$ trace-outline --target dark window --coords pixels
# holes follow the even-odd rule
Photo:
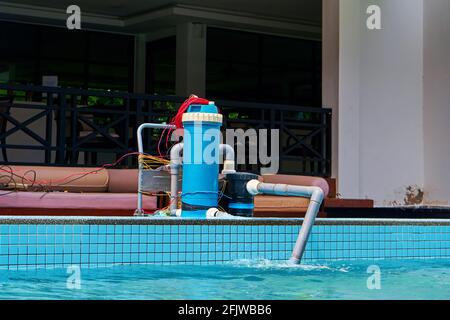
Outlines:
[[[146,50],[146,92],[152,94],[171,95],[175,95],[176,75],[176,36],[149,42],[147,43]]]
[[[59,86],[89,89],[103,89],[123,91],[133,91],[134,45],[134,36],[80,30],[70,31],[64,28],[51,27],[7,22],[0,22],[0,82],[7,82],[38,85],[42,84],[42,75],[57,75]]]
[[[291,104],[305,106],[321,107],[321,43],[317,41],[288,38],[213,28],[208,28],[207,40],[206,90],[208,98],[273,103]]]

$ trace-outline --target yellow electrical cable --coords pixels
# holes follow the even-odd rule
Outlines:
[[[145,155],[141,154],[140,156],[139,154],[139,163],[143,171],[144,170],[154,170],[163,165],[167,165],[170,163],[169,160],[164,159],[148,155]]]

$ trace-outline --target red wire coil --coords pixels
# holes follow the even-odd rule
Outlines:
[[[209,104],[209,100],[202,98],[200,98],[194,95],[191,95],[188,99],[183,102],[178,111],[176,115],[171,119],[170,124],[172,124],[176,126],[176,128],[181,128],[183,127],[182,122],[182,117],[183,115],[189,107],[190,105],[194,104],[207,105]]]

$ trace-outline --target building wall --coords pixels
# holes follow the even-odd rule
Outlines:
[[[338,185],[340,194],[347,198],[373,198],[378,206],[385,205],[401,205],[415,200],[421,193],[415,190],[423,190],[424,180],[424,163],[422,97],[423,53],[423,0],[340,0],[340,7],[339,129]],[[382,14],[382,30],[369,30],[366,26],[366,10],[371,4],[380,5]],[[412,192],[411,198],[406,196]]]
[[[423,101],[424,127],[425,191],[425,200],[427,204],[440,205],[450,205],[450,145],[449,141],[450,135],[450,12],[450,0],[425,0],[424,5],[424,97]]]

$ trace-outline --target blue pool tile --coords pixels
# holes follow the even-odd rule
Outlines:
[[[0,256],[4,264],[33,265],[80,263],[94,265],[107,265],[121,261],[121,263],[171,263],[186,262],[205,263],[245,258],[252,259],[263,257],[270,259],[284,259],[288,257],[294,245],[299,230],[299,226],[174,225],[103,225],[99,226],[91,225],[2,225],[0,237]],[[421,226],[319,226],[314,227],[305,255],[305,259],[352,259],[435,257],[446,257],[450,255],[450,228],[446,226],[425,227]],[[55,256],[60,256],[61,261],[57,262]],[[42,262],[40,256],[47,257]],[[10,256],[20,255],[17,259]]]
[[[54,250],[55,254],[63,254],[64,252],[64,245],[58,245],[58,244],[54,246]]]
[[[114,262],[114,254],[106,254],[105,262],[108,264],[113,264]]]
[[[84,235],[88,235],[90,232],[90,225],[82,225],[81,228],[81,233]]]
[[[115,232],[115,226],[113,225],[107,225],[106,228],[105,233],[108,234],[114,234]]]
[[[99,225],[98,227],[98,231],[96,232],[100,235],[101,233],[101,235],[105,235],[107,231],[107,226],[105,225]]]
[[[107,237],[105,233],[99,233],[98,237],[97,238],[97,243],[105,244],[107,241]]]

